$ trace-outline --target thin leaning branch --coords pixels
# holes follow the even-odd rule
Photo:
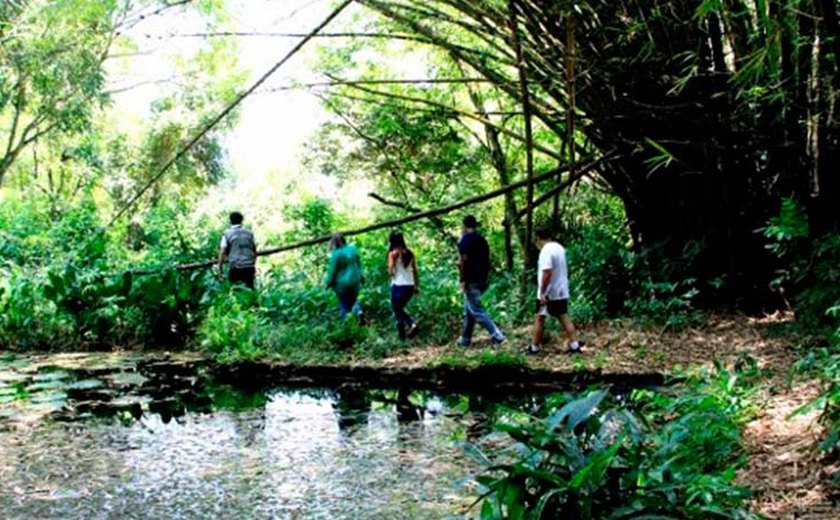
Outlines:
[[[418,78],[414,79],[379,79],[357,80],[339,80],[307,83],[286,85],[268,88],[258,93],[267,93],[292,90],[320,88],[321,87],[329,87],[359,85],[413,85],[436,84],[455,84],[478,83],[491,83],[485,78]]]
[[[485,53],[473,54],[465,53],[458,47],[426,25],[393,9],[388,3],[380,0],[356,0],[361,4],[389,19],[405,25],[415,32],[427,38],[431,43],[448,52],[456,59],[468,64],[475,70],[485,76],[514,100],[518,100],[519,92],[516,83],[511,81],[505,74],[488,65],[488,61],[501,61],[497,55],[491,60],[485,58],[489,55],[493,57],[493,53]],[[538,118],[549,128],[559,135],[562,130],[550,116],[559,112],[543,100],[537,99],[532,99],[532,105],[533,115]],[[509,53],[505,52],[505,59],[509,58]]]
[[[374,192],[368,194],[368,196],[384,205],[401,209],[413,213],[421,212],[422,210],[407,203],[405,203],[388,199]],[[457,246],[458,242],[457,238],[452,233],[447,230],[443,221],[438,217],[431,217],[430,220],[439,233],[452,245]]]
[[[244,31],[221,31],[217,32],[171,33],[154,36],[147,33],[144,38],[157,40],[194,38],[199,39],[223,38],[227,37],[234,38],[300,38],[305,37],[306,33],[271,32],[257,31],[252,32]],[[396,33],[337,32],[329,33],[325,32],[317,34],[312,38],[331,39],[386,39],[412,42],[427,45],[436,45],[425,37],[416,35]],[[481,54],[478,50],[456,45],[459,50],[468,54]]]
[[[299,42],[278,62],[273,66],[250,87],[236,97],[230,104],[208,123],[167,162],[163,166],[112,218],[106,227],[109,227],[125,215],[130,208],[134,206],[147,191],[155,184],[210,131],[256,90],[272,75],[307,44],[313,37],[341,13],[353,0],[345,0],[335,9],[316,27],[304,38]]]
[[[594,168],[588,168],[584,170],[577,170],[573,173],[564,181],[560,183],[545,193],[535,199],[530,206],[519,211],[515,216],[516,220],[519,220],[523,217],[530,211],[532,211],[550,200],[556,195],[588,175]]]
[[[366,97],[349,94],[345,92],[339,92],[335,91],[328,94],[332,96],[344,99],[383,106],[391,106],[388,102],[383,100],[382,96],[378,97]],[[487,111],[486,114],[493,116],[502,116],[508,118],[522,115],[521,111],[502,111]],[[436,113],[440,111],[440,108],[425,107],[417,106],[409,106],[404,109],[416,112],[429,113]],[[315,92],[309,92],[320,99],[324,99],[322,95]]]
[[[342,231],[343,236],[351,236],[363,234],[383,229],[396,227],[423,219],[428,219],[452,212],[465,207],[481,203],[501,196],[509,192],[526,186],[529,181],[526,179],[484,194],[467,199],[447,206],[414,213],[405,217],[373,224],[361,228]],[[258,252],[256,256],[270,256],[280,253],[317,245],[328,242],[333,235],[330,234],[283,246],[265,249]],[[581,174],[609,161],[615,160],[617,156],[608,156],[597,159],[590,159],[576,166],[576,170]],[[178,265],[168,268],[179,271],[186,271],[212,267],[218,263],[214,260],[205,261]],[[560,166],[533,178],[532,183],[538,183],[556,178],[559,171],[567,170],[567,166]],[[130,271],[135,275],[148,275],[158,273],[167,269],[142,270]]]
[[[414,103],[418,103],[436,107],[454,114],[459,115],[496,128],[501,133],[526,144],[528,140],[519,134],[501,126],[477,114],[460,109],[438,102],[422,98],[387,92],[369,88],[359,85],[348,84],[346,86],[374,95],[396,99]],[[534,144],[533,148],[552,158],[558,160],[562,160],[562,156],[555,151],[542,145]],[[338,77],[333,79],[338,81]]]

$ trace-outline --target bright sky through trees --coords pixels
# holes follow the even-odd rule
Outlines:
[[[289,164],[295,162],[302,145],[319,124],[324,114],[318,99],[304,90],[286,90],[250,96],[241,107],[239,122],[226,141],[230,162],[240,182],[246,185],[257,182],[269,171],[290,171]],[[166,81],[174,76],[177,58],[195,50],[198,39],[188,35],[206,31],[204,24],[194,15],[173,10],[162,17],[154,17],[135,26],[130,34],[140,44],[138,51],[114,63],[112,82],[115,90],[140,85],[114,95],[114,113],[140,119],[148,116],[151,102],[172,86]],[[231,19],[226,31],[248,33],[297,33],[309,31],[326,15],[330,7],[330,0],[233,0],[227,9]],[[297,39],[266,36],[236,37],[240,66],[248,72],[248,84],[274,64],[297,43]],[[316,77],[310,69],[313,46],[293,59],[266,83],[265,90],[295,82],[308,82]]]

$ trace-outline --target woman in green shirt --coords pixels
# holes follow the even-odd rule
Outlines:
[[[360,323],[364,323],[363,311],[357,300],[364,279],[360,257],[357,249],[352,245],[348,245],[342,234],[334,234],[329,242],[329,249],[331,253],[328,272],[325,282],[327,288],[334,290],[339,300],[340,314],[343,320],[351,312],[359,318]]]

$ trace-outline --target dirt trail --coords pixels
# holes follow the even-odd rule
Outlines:
[[[809,402],[817,395],[818,388],[812,381],[795,385],[791,388],[780,388],[778,393],[769,395],[757,418],[747,425],[745,439],[750,455],[747,467],[742,470],[739,480],[754,490],[753,510],[770,518],[787,519],[840,519],[840,507],[833,502],[832,491],[827,484],[834,469],[820,461],[816,447],[823,433],[817,422],[818,413],[814,411],[802,414],[791,415],[803,405]]]
[[[605,323],[582,331],[586,346],[582,354],[573,356],[566,352],[557,323],[552,323],[549,329],[549,340],[541,354],[525,357],[528,367],[561,371],[588,370],[614,374],[670,372],[679,367],[710,365],[714,359],[727,364],[748,357],[754,359],[760,367],[788,370],[796,358],[789,337],[776,331],[790,320],[790,316],[778,315],[760,319],[737,315],[722,316],[714,315],[707,318],[702,326],[676,331],[657,329],[643,329],[628,322]],[[529,342],[531,331],[528,327],[508,332],[508,343],[496,349],[490,349],[489,338],[479,336],[471,347],[464,349],[453,345],[439,346],[411,346],[380,361],[360,363],[408,367],[427,366],[442,362],[455,363],[486,362],[491,356],[518,355]]]

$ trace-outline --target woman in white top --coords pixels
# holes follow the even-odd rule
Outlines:
[[[417,271],[416,258],[412,251],[407,247],[403,235],[398,232],[393,232],[390,236],[390,243],[388,257],[388,270],[391,277],[391,304],[396,320],[398,333],[401,340],[417,335],[418,327],[414,321],[404,309],[415,293],[419,294],[419,288]]]

